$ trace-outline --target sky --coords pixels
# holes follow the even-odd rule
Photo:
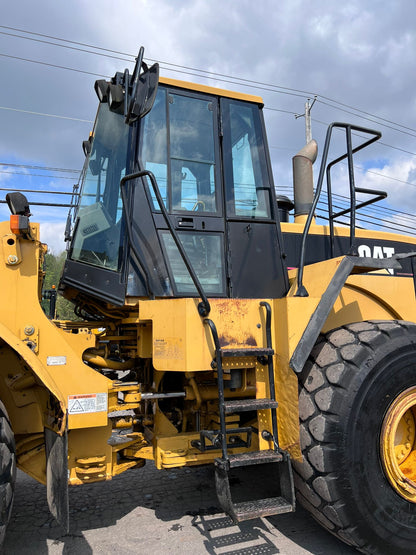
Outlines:
[[[292,157],[305,143],[305,122],[302,116],[307,99],[316,100],[312,108],[312,133],[322,151],[328,124],[337,120],[382,131],[382,139],[356,156],[356,185],[388,191],[389,196],[373,214],[394,224],[401,223],[409,233],[416,228],[412,215],[416,210],[416,91],[414,83],[416,72],[416,3],[412,0],[378,1],[282,0],[235,1],[227,0],[103,0],[99,2],[28,0],[16,0],[3,10],[0,25],[0,64],[2,79],[0,90],[0,200],[4,200],[8,188],[69,192],[77,181],[83,162],[82,141],[88,138],[97,107],[94,79],[111,76],[127,67],[132,70],[139,47],[144,45],[146,61],[159,61],[162,75],[263,96],[265,106],[264,111],[276,190],[292,198]],[[68,208],[49,208],[32,205],[32,221],[41,221],[42,240],[56,253],[64,249],[63,234]],[[332,186],[337,194],[347,195],[347,166],[341,164]],[[35,192],[26,194],[31,202],[70,202],[70,195],[39,195]],[[345,141],[339,132],[334,132],[333,157],[340,153]],[[0,204],[0,218],[8,218],[7,206]],[[314,171],[318,174],[319,156]],[[409,216],[400,216],[397,211],[405,212]],[[355,135],[355,145],[362,139]]]

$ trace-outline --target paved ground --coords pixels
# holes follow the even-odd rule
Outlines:
[[[116,553],[120,555],[139,554],[168,554],[255,555],[268,554],[303,555],[353,555],[357,553],[322,529],[300,507],[296,513],[249,521],[236,525],[219,510],[214,488],[212,467],[158,471],[149,462],[144,468],[128,471],[109,482],[70,488],[71,529],[67,536],[48,513],[45,488],[22,473],[18,474],[14,508],[4,547],[4,553],[24,555],[51,554],[73,554],[80,555]]]

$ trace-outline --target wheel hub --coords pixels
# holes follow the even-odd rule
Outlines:
[[[416,503],[416,446],[415,442],[416,436],[416,387],[411,387],[398,396],[389,407],[383,422],[380,440],[380,454],[386,476],[396,492],[410,502]]]

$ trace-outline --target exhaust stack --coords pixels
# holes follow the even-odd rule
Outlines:
[[[293,168],[293,182],[295,210],[295,223],[302,223],[306,222],[307,216],[313,201],[314,194],[313,187],[313,164],[317,158],[318,150],[318,146],[316,141],[312,139],[292,158]]]

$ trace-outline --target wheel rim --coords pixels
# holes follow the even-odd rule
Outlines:
[[[401,393],[391,404],[384,419],[381,433],[380,444],[381,457],[386,476],[396,492],[412,503],[416,503],[416,387],[412,387]]]

